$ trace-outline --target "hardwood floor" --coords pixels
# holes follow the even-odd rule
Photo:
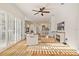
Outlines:
[[[15,45],[0,53],[0,56],[78,56],[79,55],[76,51],[76,49],[75,51],[72,47],[71,49],[68,45],[66,45],[59,43],[49,43],[51,42],[47,43],[40,43],[37,45],[32,46],[28,46],[26,45],[26,41],[24,40],[22,41],[21,41]],[[54,41],[54,40],[53,39],[53,41]]]
[[[63,45],[63,44],[58,43],[50,44],[52,43],[43,44],[42,42],[42,44],[34,46],[29,46],[27,49],[27,50],[29,54],[30,55],[37,56],[35,55],[40,56],[77,56],[78,55],[76,51],[76,50],[73,49],[68,46]]]
[[[54,43],[58,42],[58,41],[51,37],[47,38],[49,37],[40,37],[40,42],[43,43]]]

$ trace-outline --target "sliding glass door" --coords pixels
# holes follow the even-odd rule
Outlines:
[[[9,14],[5,12],[0,12],[0,50],[4,48],[6,48],[17,42],[21,40],[22,35],[23,36],[22,30],[23,26],[22,28],[23,25],[22,20],[15,17],[11,14]]]
[[[5,22],[6,24],[5,19],[5,13],[0,12],[0,49],[6,47],[7,42],[6,39],[6,25]]]
[[[8,45],[10,45],[16,42],[15,35],[15,17],[12,15],[7,15],[7,35],[8,41]]]
[[[17,41],[21,40],[21,20],[16,18],[16,22],[15,27],[16,25],[16,31],[15,29],[16,33],[16,41]]]

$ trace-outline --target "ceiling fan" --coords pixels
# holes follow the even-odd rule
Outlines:
[[[46,8],[47,7],[43,7],[38,10],[31,10],[36,12],[34,15],[41,13],[42,17],[44,14],[45,13],[50,13],[50,11],[45,10]]]

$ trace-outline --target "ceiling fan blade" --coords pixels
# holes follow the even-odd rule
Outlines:
[[[40,11],[42,11],[42,8],[40,8]]]
[[[45,8],[45,7],[43,7],[39,9],[41,10],[39,11],[43,11]]]
[[[43,13],[40,14],[43,16]]]
[[[46,7],[41,8],[44,10],[45,8]]]
[[[31,11],[39,12],[40,11],[34,10]]]
[[[33,14],[35,15],[39,13],[40,12]]]
[[[44,13],[50,13],[50,11],[41,11]]]

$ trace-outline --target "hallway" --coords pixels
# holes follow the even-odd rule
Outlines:
[[[67,45],[61,44],[63,43],[57,43],[59,42],[55,43],[57,42],[49,43],[40,43],[37,45],[31,46],[27,46],[26,41],[27,40],[23,40],[19,42],[6,50],[0,53],[0,56],[78,56],[79,55],[76,51],[76,50],[72,48]],[[55,41],[55,39],[52,40]]]

